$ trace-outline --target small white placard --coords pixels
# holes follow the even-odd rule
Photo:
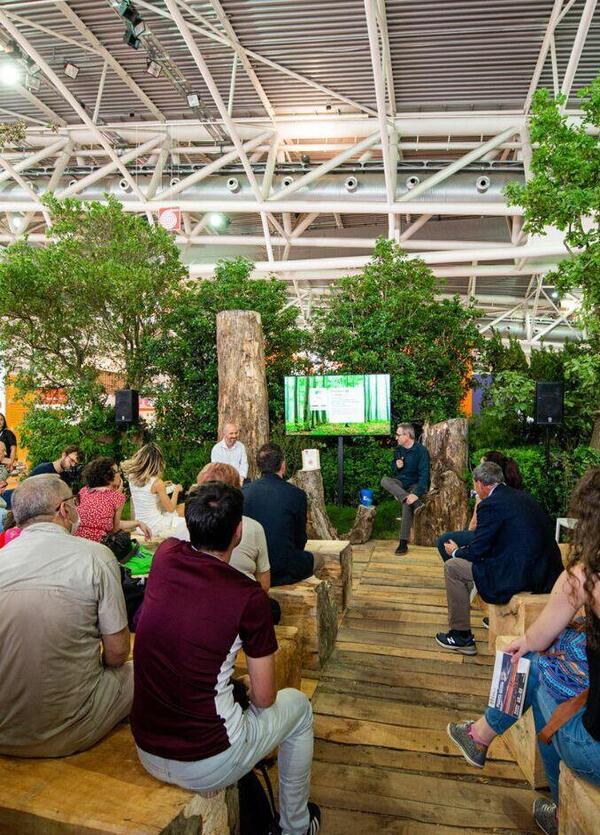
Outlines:
[[[320,470],[320,453],[318,449],[304,449],[302,452],[302,458],[303,470]]]

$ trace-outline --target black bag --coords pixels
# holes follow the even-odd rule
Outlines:
[[[240,821],[240,835],[281,835],[272,787],[265,764],[261,762],[256,765],[256,769],[261,773],[267,788],[267,793],[253,769],[238,781]]]

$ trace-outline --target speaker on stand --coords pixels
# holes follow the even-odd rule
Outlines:
[[[139,395],[138,391],[129,389],[124,389],[115,391],[115,424],[127,428],[139,422]]]
[[[564,387],[562,382],[553,381],[536,382],[536,395],[535,424],[545,427],[545,443],[546,463],[550,463],[550,434],[552,427],[562,424],[564,416]]]

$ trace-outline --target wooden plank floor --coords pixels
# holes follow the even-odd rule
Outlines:
[[[534,796],[501,740],[496,742],[484,772],[471,768],[450,744],[445,731],[448,722],[477,716],[487,703],[492,665],[479,610],[472,613],[479,654],[474,657],[457,656],[436,647],[434,633],[447,628],[447,613],[441,561],[436,549],[412,547],[406,557],[394,556],[395,542],[379,541],[354,548],[354,595],[342,623],[334,653],[323,671],[313,697],[315,720],[315,751],[311,797],[324,809],[323,835],[367,835],[489,833],[537,833],[530,813]]]

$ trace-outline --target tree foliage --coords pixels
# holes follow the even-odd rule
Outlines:
[[[165,317],[163,331],[152,341],[151,350],[155,367],[164,380],[157,398],[158,432],[165,437],[178,436],[184,443],[216,438],[217,429],[218,379],[216,343],[216,317],[219,312],[232,309],[257,311],[261,315],[265,344],[266,369],[271,423],[283,422],[283,377],[303,365],[298,355],[306,345],[306,333],[297,326],[298,311],[289,301],[285,282],[276,279],[251,280],[252,263],[242,258],[219,261],[213,278],[188,287],[179,294],[173,307]]]
[[[477,312],[472,305],[464,306],[458,298],[436,300],[435,295],[439,285],[431,270],[419,259],[407,257],[400,247],[380,237],[376,245],[372,260],[359,275],[344,278],[333,287],[328,306],[316,311],[313,351],[320,357],[325,373],[390,373],[391,379],[392,418],[396,419],[436,421],[455,416],[468,386],[467,377],[473,353],[482,343],[475,324]]]
[[[157,330],[160,317],[171,307],[181,279],[185,274],[176,245],[163,229],[125,211],[115,198],[109,196],[106,203],[85,203],[72,199],[61,201],[47,195],[43,199],[51,217],[47,246],[32,247],[25,238],[7,247],[0,265],[0,341],[4,365],[26,377],[29,388],[44,386],[89,386],[97,378],[97,370],[108,361],[111,370],[123,374],[125,385],[139,389],[149,382],[152,373],[145,350],[147,338]]]

